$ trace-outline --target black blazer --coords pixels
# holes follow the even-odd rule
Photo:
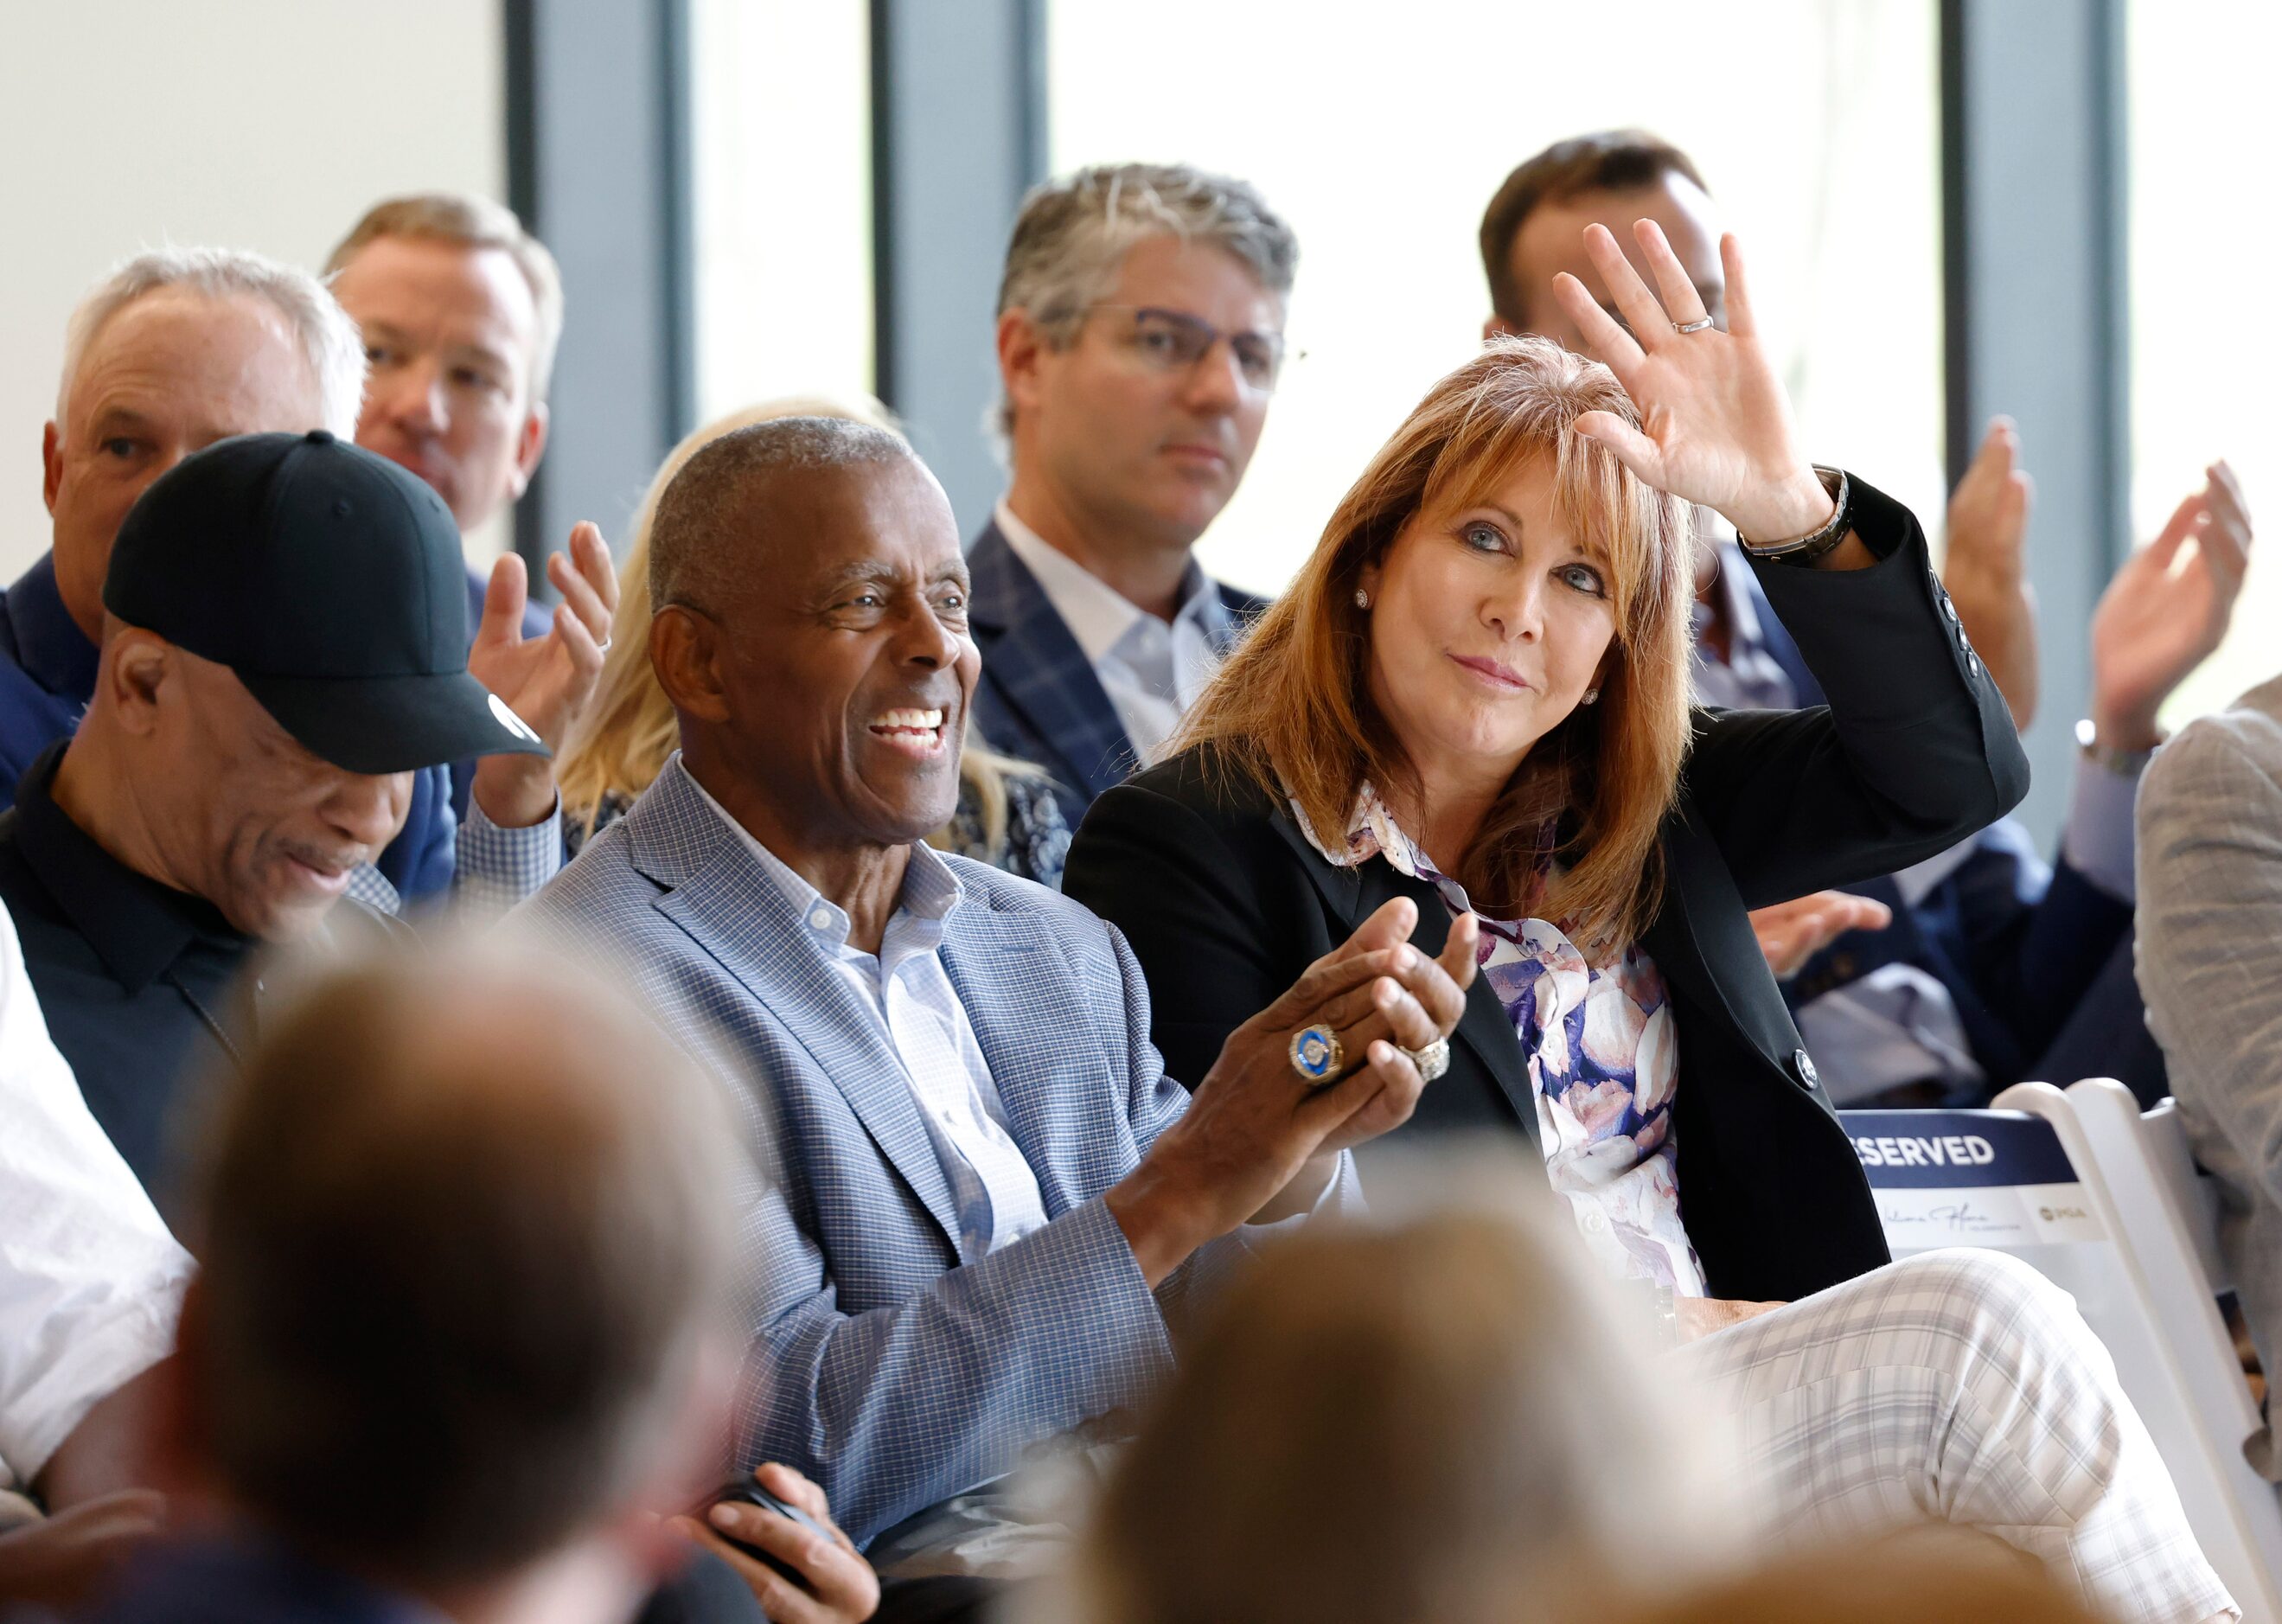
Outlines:
[[[1889,1255],[1871,1193],[1750,928],[1746,910],[1893,871],[1943,851],[2007,812],[2027,790],[2028,769],[2005,703],[1961,633],[1914,520],[1902,506],[1858,483],[1855,528],[1881,560],[1865,571],[1831,571],[1754,562],[1764,588],[1830,698],[1828,707],[1799,711],[1698,711],[1676,805],[1662,828],[1665,896],[1641,943],[1667,983],[1680,1049],[1673,1119],[1683,1219],[1716,1296],[1791,1301],[1883,1263]],[[1153,1037],[1173,1076],[1201,1079],[1227,1037],[1390,897],[1408,894],[1419,903],[1418,946],[1439,952],[1449,921],[1435,893],[1377,859],[1353,869],[1333,866],[1311,848],[1285,807],[1218,766],[1208,746],[1160,765],[1096,800],[1071,850],[1064,890],[1125,931],[1149,979]],[[1488,1126],[1536,1135],[1536,1111],[1521,1045],[1486,981],[1477,981],[1452,1045],[1452,1065],[1397,1138]]]

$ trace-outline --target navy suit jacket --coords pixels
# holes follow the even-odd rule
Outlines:
[[[2162,1062],[2136,997],[2110,995],[2129,987],[2132,908],[2097,888],[2062,858],[2048,868],[2025,827],[2008,816],[1974,835],[1969,855],[1912,907],[1890,875],[1843,888],[1887,904],[1895,918],[1886,930],[1851,932],[1810,960],[1783,988],[1792,1010],[1891,963],[1907,963],[1934,976],[1947,989],[1989,1087],[1980,1097],[1956,1101],[1973,1105],[2014,1082],[2033,1078],[2064,1085],[2088,1075],[2116,1076],[2151,1102],[2163,1092]],[[1752,573],[1747,571],[1741,584],[1753,600],[1767,653],[1788,675],[1802,708],[1825,704],[1827,697]]]
[[[975,724],[990,747],[1036,764],[1050,773],[1065,820],[1074,830],[1094,797],[1125,780],[1139,765],[1137,755],[1091,664],[1033,573],[1019,560],[994,520],[986,524],[968,550],[970,629],[982,657],[982,672],[974,703]],[[1240,626],[1261,612],[1268,601],[1215,582],[1222,601]]]

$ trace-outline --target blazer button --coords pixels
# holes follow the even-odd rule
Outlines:
[[[1819,1075],[1808,1053],[1803,1047],[1795,1052],[1792,1060],[1799,1080],[1810,1092],[1819,1087]]]

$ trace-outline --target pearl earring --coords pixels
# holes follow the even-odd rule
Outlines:
[[[1601,691],[1596,686],[1584,690],[1581,698],[1581,703],[1589,706],[1596,703]]]
[[[1365,610],[1370,609],[1370,600],[1368,589],[1358,587],[1354,594],[1354,602],[1359,609]]]

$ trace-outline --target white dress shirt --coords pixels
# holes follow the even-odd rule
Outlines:
[[[902,890],[876,957],[849,944],[850,916],[757,840],[709,794],[706,801],[739,835],[793,905],[815,951],[857,991],[898,1061],[958,1203],[961,1260],[970,1263],[1046,1224],[1036,1176],[1007,1130],[1004,1106],[967,1015],[939,956],[946,918],[962,901],[963,887],[944,860],[925,843],[914,843]]]
[[[1181,605],[1170,625],[1133,603],[1025,524],[1002,499],[996,508],[996,522],[1017,558],[1030,571],[1089,660],[1143,765],[1150,764],[1211,679],[1232,630],[1231,618],[1217,587],[1191,560],[1183,585]]]
[[[89,1111],[68,1065],[51,1041],[35,998],[12,921],[0,909],[0,1490],[29,1484],[96,1403],[159,1361],[170,1350],[191,1261],[169,1233],[140,1184]]]

